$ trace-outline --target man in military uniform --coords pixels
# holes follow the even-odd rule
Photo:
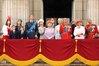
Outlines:
[[[97,25],[93,24],[91,19],[88,19],[88,23],[85,28],[86,29],[87,39],[93,39],[97,37],[98,31]]]
[[[37,38],[38,28],[37,22],[35,21],[34,20],[34,16],[32,15],[30,15],[30,19],[27,23],[26,21],[25,30],[27,33],[27,38],[32,39],[33,39]]]

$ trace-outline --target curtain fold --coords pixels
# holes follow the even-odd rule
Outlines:
[[[2,58],[3,52],[3,42],[0,38],[0,61],[2,61],[3,57]]]
[[[47,63],[47,64],[54,65],[60,65],[62,66],[67,65],[74,61],[76,59],[77,59],[84,63],[88,65],[90,65],[94,66],[99,64],[99,40],[93,39],[77,40],[42,40],[22,39],[24,40],[19,39],[15,40],[17,39],[8,39],[7,41],[6,39],[5,45],[3,41],[4,40],[0,40],[0,60],[1,62],[4,58],[5,59],[13,64],[21,66],[24,65],[29,65],[34,63],[40,59]],[[3,52],[3,50],[5,47],[5,52]],[[75,49],[77,49],[76,53],[75,50]]]

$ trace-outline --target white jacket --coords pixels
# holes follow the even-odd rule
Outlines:
[[[3,25],[2,31],[3,33],[3,35],[8,35],[8,30],[6,25]]]
[[[75,39],[84,39],[85,38],[84,34],[85,35],[85,29],[82,25],[80,28],[76,27],[75,26],[74,33]],[[81,34],[79,33],[83,33],[83,35],[80,35],[80,37],[76,36],[77,34]]]
[[[60,25],[56,25],[58,26],[55,26],[55,39],[61,39],[60,30]]]

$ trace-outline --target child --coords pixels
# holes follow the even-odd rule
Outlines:
[[[21,26],[20,29],[20,39],[27,39],[26,31],[25,31],[23,26]]]
[[[15,30],[16,28],[14,24],[12,27],[11,33],[10,31],[9,39],[19,39],[19,32]]]

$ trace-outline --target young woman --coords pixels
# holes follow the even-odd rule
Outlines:
[[[16,27],[16,31],[20,31],[20,29],[22,25],[22,20],[20,18],[17,22]]]
[[[45,39],[54,39],[55,33],[55,31],[53,27],[53,24],[49,18],[47,21],[46,19],[47,27],[46,29],[45,27],[45,31],[44,35]]]
[[[25,31],[23,26],[20,27],[19,38],[22,39],[27,39],[27,36],[26,31]]]
[[[72,31],[71,26],[68,25],[68,20],[69,19],[65,18],[63,19],[63,23],[60,27],[60,29],[61,39],[71,39],[71,33]]]
[[[8,17],[5,25],[3,25],[2,32],[3,32],[3,36],[2,39],[5,40],[3,39],[8,39],[11,29],[10,27],[11,23],[11,17],[9,15]]]
[[[44,39],[44,31],[45,33],[44,21],[45,20],[41,19],[39,20],[38,21],[38,27],[39,39]]]
[[[82,20],[80,19],[78,19],[76,23],[76,28],[75,26],[74,33],[75,39],[85,39],[85,29],[82,25]]]

